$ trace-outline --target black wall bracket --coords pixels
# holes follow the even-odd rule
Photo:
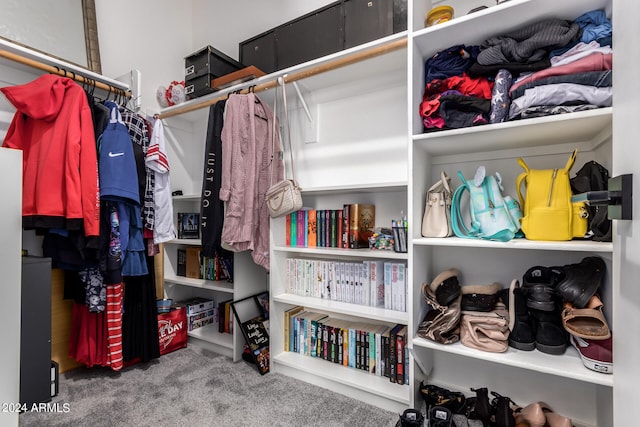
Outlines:
[[[614,177],[608,179],[608,190],[600,191],[593,191],[577,194],[572,197],[572,202],[584,202],[588,205],[593,206],[599,206],[606,205],[608,208],[608,219],[632,220],[632,197],[633,193],[632,188],[633,178],[633,174],[624,174]]]

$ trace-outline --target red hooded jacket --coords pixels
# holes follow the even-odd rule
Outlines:
[[[17,110],[3,143],[3,147],[23,150],[23,228],[62,228],[70,230],[80,230],[84,226],[85,236],[99,236],[99,191],[96,146],[92,118],[85,91],[70,78],[46,74],[29,83],[0,89]]]

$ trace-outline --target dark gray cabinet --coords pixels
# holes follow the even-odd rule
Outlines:
[[[239,61],[246,65],[253,65],[267,73],[273,72],[390,35],[407,29],[407,0],[339,0],[244,41],[239,44]]]
[[[34,403],[50,402],[51,398],[51,258],[29,257],[22,257],[21,319],[20,377],[20,402],[30,407]]]

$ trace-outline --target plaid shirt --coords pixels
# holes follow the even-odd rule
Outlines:
[[[141,146],[146,156],[150,143],[150,139],[148,129],[145,120],[137,114],[122,108],[121,112],[123,120],[128,130],[133,142]],[[142,217],[144,228],[153,231],[155,214],[154,207],[154,173],[147,167],[145,167],[145,173],[146,179],[145,186],[144,205],[142,211]]]

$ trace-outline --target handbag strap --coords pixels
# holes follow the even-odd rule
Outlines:
[[[287,128],[287,138],[289,145],[289,153],[291,169],[292,179],[295,183],[296,179],[295,176],[294,161],[293,157],[291,140],[290,125],[288,114],[287,102],[286,93],[286,83],[283,76],[278,77],[278,82],[282,87],[283,107],[285,115],[285,119]],[[287,151],[284,142],[283,144],[283,150]]]
[[[284,77],[280,76],[277,80],[277,84],[275,88],[273,114],[272,137],[272,156],[270,167],[270,186],[273,185],[272,179],[273,175],[272,172],[275,149],[276,129],[277,108],[278,88],[281,84],[282,88],[283,105],[287,130],[287,137],[290,146],[288,151],[289,151],[292,179],[297,186],[295,175],[295,169],[291,144],[290,127],[286,98],[286,94]],[[283,151],[287,151],[285,148],[285,144],[282,138],[281,139]],[[285,180],[286,178],[286,166],[285,168]]]

